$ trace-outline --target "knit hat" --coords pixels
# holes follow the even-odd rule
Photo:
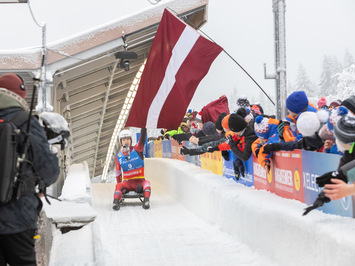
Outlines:
[[[315,112],[306,111],[301,114],[300,115],[297,120],[297,130],[304,136],[311,136],[319,130],[321,124],[317,115]]]
[[[257,136],[261,139],[265,139],[272,140],[272,142],[278,141],[279,137],[277,129],[279,122],[278,120],[261,116],[257,116],[255,119],[254,126],[254,130]]]
[[[250,108],[250,103],[247,98],[247,96],[243,95],[237,100],[236,105],[236,110],[234,111],[238,111],[239,108]]]
[[[337,139],[341,141],[342,143],[347,144],[352,144],[355,140],[355,116],[348,114],[341,117],[336,124],[334,128],[334,133]]]
[[[228,125],[231,131],[235,132],[239,132],[243,130],[247,127],[248,124],[247,123],[244,119],[244,118],[239,115],[235,114],[231,114],[228,120]]]
[[[329,130],[334,134],[334,127],[338,120],[340,120],[340,118],[348,113],[348,111],[345,107],[341,106],[339,107],[334,109],[331,113],[327,121],[327,125]]]
[[[224,111],[222,114],[221,112],[215,123],[215,127],[219,130],[223,130],[222,123],[222,119],[227,115]]]
[[[341,104],[342,105],[348,108],[351,112],[355,114],[355,95],[353,95],[343,101]]]
[[[226,115],[222,120],[222,124],[221,122],[223,128],[227,130],[230,130],[228,123],[230,115]]]
[[[0,88],[4,88],[13,92],[24,98],[26,97],[27,91],[23,81],[21,77],[13,73],[9,73],[2,75],[0,78]]]
[[[286,108],[292,112],[295,113],[299,113],[303,111],[308,105],[308,99],[304,91],[295,91],[288,96],[286,100]]]
[[[337,101],[332,101],[329,106],[329,107],[332,106],[336,107],[340,106],[341,102],[340,100],[335,100]]]
[[[320,98],[318,102],[318,107],[321,107],[327,104],[327,101],[325,97],[324,96]]]
[[[207,122],[203,124],[202,132],[206,135],[212,135],[217,133],[216,128],[214,123],[210,121]]]

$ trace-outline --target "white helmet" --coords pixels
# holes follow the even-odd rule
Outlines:
[[[119,140],[120,144],[122,144],[121,140],[124,138],[131,138],[132,141],[132,135],[133,135],[131,131],[126,129],[124,130],[122,130],[119,135]]]

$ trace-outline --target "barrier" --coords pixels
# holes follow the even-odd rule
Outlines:
[[[321,190],[316,183],[316,178],[326,172],[337,169],[341,155],[307,151],[303,150],[295,150],[291,152],[283,151],[275,152],[271,160],[271,169],[270,173],[266,173],[265,169],[259,164],[255,156],[251,156],[249,160],[244,163],[246,171],[245,176],[236,181],[234,174],[233,162],[237,157],[229,150],[229,161],[225,161],[222,157],[220,152],[206,153],[199,156],[185,156],[180,154],[181,145],[174,140],[166,140],[162,141],[155,141],[154,145],[148,144],[148,151],[149,157],[164,158],[171,158],[189,162],[199,166],[203,169],[211,170],[215,174],[220,175],[249,187],[253,186],[257,189],[270,191],[281,197],[289,199],[295,199],[308,205],[312,204]],[[331,201],[319,209],[326,213],[349,217],[355,217],[353,210],[354,203],[352,197],[349,197],[335,201]],[[182,144],[189,148],[194,147],[187,141]],[[154,147],[154,151],[150,150]]]

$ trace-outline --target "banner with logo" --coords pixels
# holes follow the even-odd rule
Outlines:
[[[152,158],[154,157],[154,141],[151,141],[147,143],[147,157]]]
[[[200,155],[196,155],[192,156],[188,155],[185,155],[185,160],[190,163],[194,164],[198,166],[200,166]],[[197,147],[197,145],[193,143],[188,141],[184,141],[183,143],[183,147],[184,146],[189,149],[196,149]]]
[[[312,205],[315,200],[322,189],[317,186],[316,182],[316,178],[321,175],[327,172],[336,170],[338,166],[341,156],[336,154],[320,153],[318,152],[302,151],[303,171],[304,202],[308,205]],[[348,197],[338,200],[325,203],[323,207],[318,208],[326,213],[339,215],[349,217],[353,217],[352,202],[352,197],[348,195]]]
[[[257,189],[262,189],[267,190],[271,192],[275,192],[275,184],[273,176],[273,160],[271,160],[271,169],[269,173],[266,173],[266,171],[259,163],[257,159],[254,155],[252,155],[253,165],[254,186]]]
[[[227,161],[226,162],[223,158],[223,176],[230,178],[237,182],[249,187],[251,187],[254,185],[253,172],[253,160],[252,156],[250,157],[248,161],[244,162],[245,171],[244,176],[245,177],[241,176],[240,177],[237,181],[234,172],[234,168],[233,163],[237,158],[233,152],[229,150],[229,160]]]
[[[162,155],[162,141],[154,141],[154,155],[156,158],[160,158],[164,157]]]
[[[171,144],[172,159],[176,159],[180,160],[185,161],[185,155],[181,155],[180,152],[181,147],[177,141],[173,139],[170,140]]]
[[[274,161],[275,192],[276,194],[285,198],[298,200],[304,203],[303,194],[302,165],[302,161],[301,150],[295,150],[291,152],[283,151],[275,152],[273,157]]]
[[[165,158],[172,158],[172,156],[171,141],[169,140],[163,140],[161,141],[162,145],[162,157]]]
[[[201,168],[204,169],[210,170],[215,174],[219,175],[223,175],[223,165],[221,153],[220,151],[216,151],[212,153],[208,152],[207,152],[201,155]]]

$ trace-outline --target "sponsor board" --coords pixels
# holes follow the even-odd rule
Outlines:
[[[147,148],[147,157],[152,158],[154,157],[154,141],[150,141],[149,143],[148,141]]]
[[[301,150],[295,150],[291,152],[285,151],[281,151],[275,152],[273,157],[274,165],[275,190],[275,194],[285,198],[298,200],[304,203],[303,194],[303,190],[302,167],[302,161]]]
[[[154,155],[156,158],[160,158],[164,157],[162,155],[162,141],[154,141]]]
[[[273,163],[271,159],[271,169],[269,173],[267,173],[265,169],[260,165],[256,157],[254,155],[252,156],[254,182],[254,187],[257,189],[262,189],[267,190],[271,192],[275,192],[275,184],[273,176]]]
[[[316,183],[316,178],[321,175],[327,172],[337,170],[339,162],[341,155],[306,151],[302,150],[302,159],[303,171],[302,175],[303,179],[304,201],[307,205],[312,205],[316,199],[318,195],[322,190]],[[350,196],[345,198],[327,203],[322,207],[318,209],[326,213],[339,215],[349,217],[353,217],[353,204],[352,197]]]
[[[234,175],[234,170],[233,161],[237,158],[233,152],[229,150],[229,160],[227,161],[226,162],[223,158],[223,176],[224,176],[244,185],[250,187],[254,185],[253,172],[253,161],[252,156],[250,157],[248,161],[244,162],[245,171],[244,176],[240,176],[240,180],[236,180],[235,173]]]
[[[162,157],[165,158],[172,158],[172,156],[171,141],[169,140],[163,140],[161,141],[162,145]]]
[[[207,152],[201,155],[201,168],[204,169],[210,170],[215,174],[219,175],[223,175],[223,165],[221,153],[220,151],[216,151],[212,153],[208,152]]]
[[[171,144],[171,148],[172,156],[173,159],[177,159],[180,160],[185,161],[185,155],[181,155],[180,152],[181,147],[177,141],[173,139],[170,140]]]

